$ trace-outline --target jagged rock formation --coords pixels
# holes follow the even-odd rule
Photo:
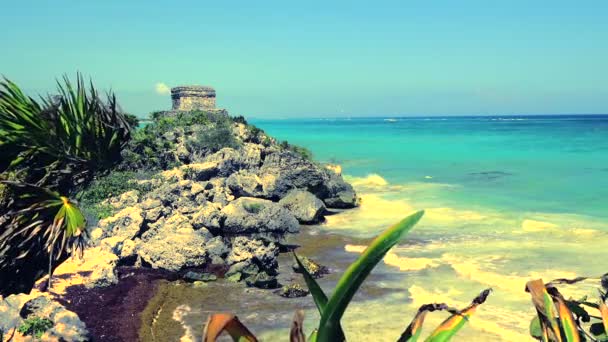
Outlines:
[[[328,208],[350,208],[357,205],[357,197],[351,186],[342,180],[340,175],[285,148],[261,131],[239,122],[232,122],[229,130],[234,139],[232,146],[214,150],[187,142],[193,137],[215,128],[202,124],[179,127],[163,133],[162,138],[167,140],[173,148],[167,152],[182,165],[160,172],[158,177],[141,181],[150,184],[152,191],[145,193],[130,191],[107,201],[118,210],[114,215],[101,221],[92,234],[95,243],[117,255],[121,265],[136,265],[185,273],[191,270],[225,269],[225,276],[233,280],[244,280],[248,285],[269,288],[279,286],[276,281],[279,246],[287,234],[297,233],[302,224],[321,222]]]

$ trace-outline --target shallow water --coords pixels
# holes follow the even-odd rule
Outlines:
[[[361,208],[330,217],[321,230],[353,237],[370,237],[413,210],[426,209],[426,215],[405,241],[388,255],[383,266],[376,270],[378,286],[402,291],[384,293],[353,304],[347,312],[344,325],[351,340],[394,341],[420,305],[429,302],[444,301],[453,306],[463,306],[485,287],[492,287],[495,291],[460,336],[475,341],[526,340],[529,321],[534,312],[524,288],[526,281],[535,278],[551,279],[581,275],[598,276],[606,272],[606,266],[596,260],[606,260],[608,242],[608,116],[550,116],[538,117],[435,118],[324,120],[260,120],[252,122],[273,136],[310,148],[318,161],[341,163],[345,175],[363,197]],[[566,295],[596,294],[591,284],[563,287]],[[361,251],[362,246],[350,244],[343,247],[344,252],[355,255]],[[440,321],[444,316],[434,315],[425,325],[430,326]],[[278,336],[269,331],[265,336],[272,339]]]

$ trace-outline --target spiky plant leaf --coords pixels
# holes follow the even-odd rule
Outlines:
[[[449,341],[466,323],[475,312],[478,306],[484,303],[491,291],[491,289],[486,289],[476,297],[468,307],[461,311],[453,314],[437,327],[426,340],[428,342],[442,342]]]
[[[599,310],[601,314],[603,327],[604,327],[604,331],[608,334],[608,307],[605,302],[605,300],[602,295],[600,298],[599,305]]]
[[[295,252],[293,254],[297,264],[302,274],[306,284],[312,296],[320,315],[322,316],[328,301],[328,299],[326,295],[315,279],[314,279],[300,259]],[[338,339],[341,341],[345,340],[344,332],[339,322],[338,330]]]
[[[552,295],[553,296],[559,317],[564,339],[568,342],[581,342],[581,337],[579,331],[579,327],[575,320],[571,311],[563,298],[555,288]]]
[[[557,313],[551,297],[547,291],[545,285],[541,279],[529,281],[526,285],[526,289],[531,295],[533,303],[535,306],[543,331],[543,340],[561,342],[562,338],[557,319]]]
[[[358,259],[352,264],[348,268],[340,279],[332,296],[329,300],[322,314],[317,336],[317,340],[321,342],[337,341],[341,341],[340,321],[345,310],[360,286],[373,269],[382,259],[385,255],[420,219],[423,215],[425,211],[418,211],[389,228],[385,231],[372,242]]]
[[[448,305],[441,303],[443,304],[426,304],[421,306],[418,311],[414,318],[399,338],[398,342],[416,342],[419,338],[422,331],[422,327],[427,313],[437,311],[444,310],[448,310]]]

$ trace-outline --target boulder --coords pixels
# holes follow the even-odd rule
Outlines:
[[[219,230],[225,218],[225,214],[221,211],[222,205],[217,203],[208,202],[194,214],[192,218],[192,224],[196,230],[203,227],[213,230]]]
[[[291,190],[286,196],[279,201],[279,204],[289,210],[296,218],[300,223],[316,223],[320,222],[326,209],[325,204],[313,194],[304,190]]]
[[[255,275],[249,277],[245,279],[245,283],[249,286],[264,289],[273,289],[278,287],[279,285],[277,278],[262,271]]]
[[[274,200],[278,200],[285,197],[291,189],[304,189],[310,192],[320,199],[323,200],[328,207],[347,208],[351,208],[357,205],[357,200],[351,186],[347,183],[338,175],[331,171],[308,160],[302,158],[298,155],[290,151],[284,150],[279,150],[269,154],[264,160],[264,162],[258,174],[263,183],[264,197]],[[352,197],[347,196],[352,193]]]
[[[229,176],[226,180],[226,186],[231,190],[232,194],[236,197],[258,197],[263,195],[263,186],[261,180],[257,175],[250,172],[246,170],[241,170]]]
[[[240,152],[232,148],[227,147],[222,149],[217,152],[205,157],[205,162],[212,162],[217,164],[218,170],[218,176],[227,177],[233,173],[239,170],[248,168],[249,164],[244,159]]]
[[[191,267],[200,267],[205,265],[207,253],[205,247],[206,242],[212,238],[212,234],[205,228],[194,230],[188,222],[180,217],[167,220],[167,223],[145,242],[140,244],[137,253],[141,258],[143,262],[153,268],[174,271],[178,271],[184,268]]]
[[[271,233],[281,235],[288,233],[297,233],[299,230],[299,224],[296,218],[289,211],[279,204],[266,200],[247,197],[242,197],[235,200],[222,209],[222,213],[226,216],[223,227],[223,233],[231,235],[244,235],[262,233]]]
[[[232,248],[226,260],[229,265],[230,265],[245,261],[251,261],[262,269],[269,270],[276,269],[278,268],[277,259],[279,252],[278,247],[273,243],[258,239],[250,239],[246,237],[240,236],[234,239],[232,243]]]

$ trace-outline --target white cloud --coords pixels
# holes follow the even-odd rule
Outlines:
[[[156,93],[160,95],[169,95],[170,93],[170,87],[164,83],[160,82],[158,83],[156,83],[155,88]]]

